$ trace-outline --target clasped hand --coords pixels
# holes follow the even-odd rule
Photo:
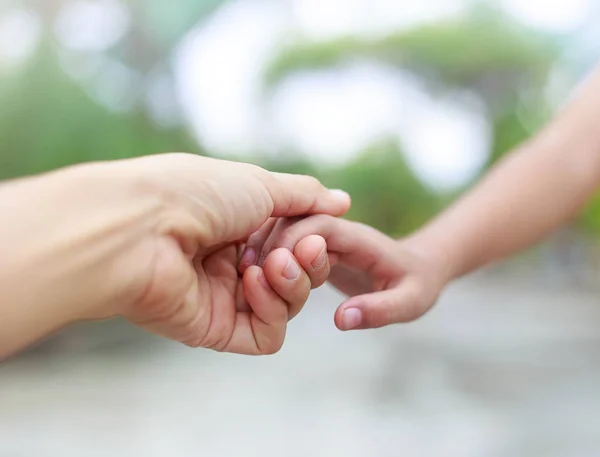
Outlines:
[[[4,183],[0,188],[0,210],[4,217],[0,229],[0,288],[3,292],[0,302],[0,360],[70,323],[121,316],[149,331],[191,346],[247,354],[269,354],[278,351],[284,340],[287,322],[301,310],[312,287],[323,284],[329,273],[325,241],[319,236],[307,237],[295,250],[280,249],[269,253],[260,265],[238,272],[239,255],[246,240],[270,218],[322,213],[337,216],[344,214],[351,204],[347,193],[325,189],[315,178],[273,173],[253,165],[224,161],[186,154],[166,154],[129,160],[79,165],[47,174]]]

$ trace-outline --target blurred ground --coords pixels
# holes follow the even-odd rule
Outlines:
[[[361,333],[340,333],[333,327],[332,315],[339,298],[330,288],[317,291],[304,313],[291,323],[285,349],[274,357],[248,358],[185,348],[154,338],[123,333],[132,343],[123,345],[120,325],[114,327],[112,343],[105,338],[85,349],[75,343],[81,335],[105,334],[96,326],[74,332],[69,346],[22,356],[0,367],[0,455],[9,457],[52,456],[244,456],[477,456],[578,457],[597,456],[600,446],[600,308],[596,294],[554,285],[484,275],[465,279],[449,289],[436,310],[415,324]]]

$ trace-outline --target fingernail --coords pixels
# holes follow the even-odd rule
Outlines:
[[[293,280],[297,279],[300,275],[300,269],[297,263],[290,257],[286,266],[283,272],[283,276],[287,279],[289,280]]]
[[[241,266],[242,265],[254,265],[256,261],[256,250],[253,248],[246,248],[244,252],[240,261]]]
[[[266,278],[264,274],[264,271],[261,269],[258,275],[258,280],[261,285],[265,290],[270,291],[271,291],[271,287]]]
[[[337,199],[340,200],[344,201],[348,201],[351,199],[350,195],[346,192],[342,190],[338,189],[330,189],[331,194]]]
[[[362,314],[360,309],[356,308],[349,308],[344,311],[342,318],[342,324],[343,330],[349,330],[355,328],[361,324],[362,318]]]
[[[311,266],[312,266],[314,270],[318,270],[324,267],[326,263],[327,259],[327,250],[328,249],[324,248],[323,249],[318,256],[312,263]]]

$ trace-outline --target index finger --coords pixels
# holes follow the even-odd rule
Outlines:
[[[285,248],[293,252],[300,241],[312,235],[319,235],[325,239],[329,253],[339,254],[341,263],[368,272],[378,265],[382,266],[394,261],[394,255],[389,248],[390,240],[387,236],[377,230],[359,223],[324,215],[315,215],[299,221],[289,227],[282,233],[278,237],[273,244],[271,249]]]

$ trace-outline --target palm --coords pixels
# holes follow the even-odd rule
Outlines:
[[[344,294],[350,296],[354,296],[383,290],[399,283],[406,272],[404,263],[400,259],[406,260],[406,256],[402,254],[396,241],[371,227],[356,223],[351,223],[354,230],[354,235],[361,237],[360,248],[347,251],[341,245],[336,253],[336,243],[331,244],[332,252],[336,264],[332,267],[329,282]]]
[[[218,350],[226,350],[232,338],[236,322],[236,315],[244,300],[242,279],[237,274],[237,251],[235,245],[229,245],[204,258],[196,258],[192,264],[198,280],[193,299],[198,302],[198,309],[203,310],[200,326],[192,325],[187,338],[183,342],[196,347],[200,346]]]
[[[256,270],[250,270],[241,277],[238,271],[239,245],[230,244],[203,259],[197,257],[194,262],[194,270],[198,279],[195,299],[199,304],[198,308],[204,310],[201,328],[207,330],[199,332],[194,331],[195,325],[191,326],[192,330],[191,339],[183,342],[195,347],[205,347],[223,351],[248,354],[257,354],[268,353],[278,350],[284,340],[288,318],[288,309],[285,301],[266,300],[263,289],[256,277]]]
[[[331,268],[331,273],[328,282],[345,295],[350,296],[354,296],[369,293],[374,291],[373,287],[374,279],[370,277],[367,273],[356,270],[342,264],[337,264]]]
[[[351,297],[364,296],[364,300],[385,311],[379,315],[375,313],[366,327],[375,327],[387,324],[386,312],[395,312],[395,322],[402,322],[414,320],[429,310],[437,300],[442,284],[433,273],[435,269],[421,256],[408,247],[405,242],[398,242],[374,230],[369,230],[368,237],[364,238],[365,242],[352,253],[340,254],[338,263],[333,267],[329,280],[331,284],[343,293]]]
[[[387,261],[384,255],[377,256],[378,261],[374,264],[369,262],[369,258],[364,262],[354,257],[346,256],[340,256],[336,265],[332,267],[328,282],[345,295],[352,296],[360,295],[383,290],[399,284],[405,272],[401,265]]]
[[[270,353],[269,345],[275,343],[284,336],[287,319],[287,308],[279,309],[272,307],[277,319],[267,323],[257,315],[245,297],[244,285],[249,286],[247,292],[253,297],[252,290],[256,290],[251,273],[247,273],[248,277],[240,277],[237,271],[238,249],[237,244],[231,243],[208,255],[186,256],[176,243],[167,242],[160,254],[161,262],[148,293],[129,318],[147,330],[194,347],[204,347],[222,351],[250,354]]]

